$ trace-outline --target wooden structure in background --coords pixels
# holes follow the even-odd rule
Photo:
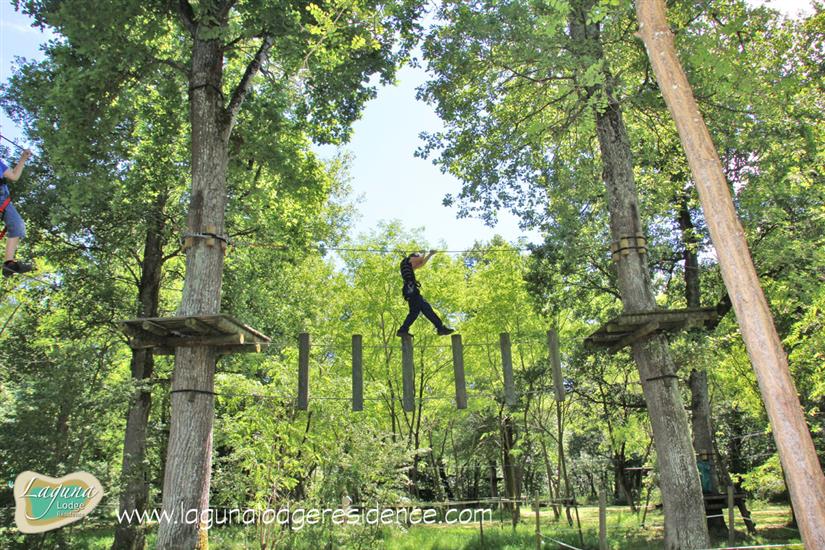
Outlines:
[[[451,344],[453,360],[455,387],[456,403],[457,409],[467,409],[467,402],[463,355],[463,347],[461,335],[457,334],[453,334],[451,338]]]
[[[217,315],[195,315],[175,317],[141,318],[121,321],[120,328],[129,338],[129,346],[134,349],[151,349],[155,355],[174,354],[177,347],[201,347],[206,346],[218,348],[218,355],[245,352],[259,352],[270,343],[270,338],[227,314]]]
[[[207,346],[217,348],[219,355],[243,352],[259,352],[271,342],[269,337],[228,315],[221,314],[155,318],[142,318],[120,321],[120,327],[129,338],[129,345],[134,349],[152,349],[155,354],[174,354],[177,347]],[[309,373],[311,342],[309,333],[299,333],[298,338],[298,380],[295,404],[297,410],[309,410]],[[415,379],[413,338],[406,336],[401,338],[402,356],[402,407],[409,413],[415,409]],[[467,396],[462,336],[454,333],[451,338],[451,344],[455,386],[455,401],[458,409],[467,409]],[[363,335],[352,335],[352,411],[357,412],[363,411]],[[501,351],[505,404],[510,407],[517,406],[518,397],[515,389],[510,334],[501,332],[499,340]],[[552,330],[548,335],[549,350],[553,367],[553,375],[557,400],[564,400],[564,394],[558,350],[558,337]]]
[[[552,329],[547,332],[547,341],[552,371],[556,401],[560,402],[564,401],[565,393],[561,368],[560,349],[558,333]]]
[[[505,402],[507,406],[512,407],[517,404],[517,397],[515,391],[513,373],[511,343],[509,333],[500,333],[500,343],[504,385],[504,390]]]
[[[674,310],[661,310],[633,313],[624,313],[602,325],[598,330],[586,338],[585,346],[591,349],[600,348],[607,348],[609,353],[615,353],[625,347],[655,334],[663,332],[673,332],[690,328],[701,327],[713,328],[718,320],[718,314],[716,308],[693,308]]]
[[[415,411],[416,399],[416,390],[413,337],[403,336],[401,340],[402,386],[401,401],[403,411],[410,412]],[[364,394],[363,335],[352,335],[351,356],[352,360],[352,412],[363,412]],[[309,379],[310,337],[308,333],[300,333],[298,339],[299,349],[298,372],[298,390],[296,405],[297,410],[307,410],[309,403]],[[467,409],[467,395],[462,336],[454,333],[451,338],[451,344],[455,389],[455,401],[458,409]],[[507,406],[514,407],[518,402],[518,397],[515,389],[510,334],[501,332],[500,341],[504,386],[504,398]],[[555,348],[554,377],[557,386],[556,395],[561,395],[562,400],[564,390],[561,381],[561,372],[558,354],[558,338],[556,335],[555,346],[550,348],[551,356]]]

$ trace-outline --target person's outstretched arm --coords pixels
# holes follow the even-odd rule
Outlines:
[[[32,154],[29,149],[25,149],[21,155],[21,156],[14,168],[8,168],[4,171],[3,176],[6,179],[13,182],[17,181],[21,175],[25,164],[28,159]]]
[[[422,261],[420,265],[421,266],[423,267],[429,260],[432,256],[433,256],[438,252],[435,250],[430,250],[427,254],[423,256]]]

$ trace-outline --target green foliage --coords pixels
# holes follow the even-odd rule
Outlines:
[[[522,494],[565,492],[556,448],[564,442],[571,489],[581,501],[595,499],[597,487],[610,487],[613,502],[658,497],[655,471],[643,481],[623,474],[625,468],[656,466],[641,388],[628,354],[609,356],[583,351],[581,340],[620,309],[609,245],[600,163],[593,139],[593,110],[604,107],[603,86],[611,86],[627,116],[659,304],[684,308],[684,248],[699,254],[703,304],[719,304],[725,291],[680,148],[634,30],[630,1],[452,2],[441,5],[422,47],[434,79],[420,90],[445,121],[445,131],[427,136],[422,151],[465,184],[448,202],[492,221],[503,207],[544,233],[544,242],[526,254],[498,238],[478,243],[464,255],[437,254],[418,275],[424,296],[463,336],[469,408],[455,410],[451,349],[422,318],[414,324],[416,411],[401,410],[401,350],[395,332],[408,311],[400,293],[399,260],[411,251],[441,246],[391,221],[358,238],[348,235],[351,216],[346,156],[324,164],[312,153],[311,142],[344,142],[375,81],[391,81],[397,64],[408,57],[421,3],[317,2],[238,1],[223,20],[209,1],[191,4],[201,37],[226,44],[223,95],[229,98],[265,32],[275,37],[270,61],[250,91],[229,141],[227,231],[235,242],[227,256],[221,308],[273,337],[266,354],[239,354],[221,359],[218,367],[211,505],[258,507],[337,505],[345,494],[364,505],[392,505],[408,500],[476,499],[491,494],[490,463],[501,477],[504,458],[521,471]],[[180,300],[183,266],[179,248],[189,187],[192,138],[187,111],[190,34],[168,3],[120,1],[93,6],[87,2],[18,2],[19,6],[59,34],[40,63],[22,63],[3,90],[2,105],[43,151],[16,189],[44,281],[4,281],[0,316],[0,470],[6,479],[27,468],[54,475],[89,469],[110,488],[118,487],[125,413],[136,386],[129,371],[130,352],[115,323],[138,313],[148,237],[158,237],[162,254],[158,314],[173,314]],[[823,448],[825,295],[821,283],[825,228],[821,108],[823,12],[801,22],[779,20],[771,11],[728,0],[708,6],[678,1],[669,7],[681,54],[724,161],[818,449]],[[694,368],[708,371],[718,448],[729,469],[750,493],[769,500],[786,497],[757,385],[731,313],[712,332],[671,336],[682,378]],[[351,547],[480,548],[475,529],[308,529],[298,533],[260,527],[217,529],[210,533],[214,547]],[[159,504],[168,428],[170,360],[156,359],[147,457],[152,505]],[[295,410],[296,333],[311,332],[310,411]],[[569,40],[570,10],[584,10],[603,35],[605,60]],[[351,335],[364,335],[365,411],[350,413]],[[560,333],[566,401],[556,408],[545,334],[551,326]],[[505,408],[498,334],[510,332],[519,405]],[[104,548],[107,535],[85,528],[49,537],[54,546]],[[532,535],[523,524],[513,533],[485,527],[485,545],[532,548]],[[656,547],[658,532],[636,528],[637,517],[627,512],[617,523],[637,547]],[[676,219],[685,205],[693,221],[695,242],[686,242]],[[3,531],[0,542],[24,546],[32,540]],[[11,491],[2,489],[0,504],[11,504]],[[575,545],[578,537],[558,531],[557,536]]]

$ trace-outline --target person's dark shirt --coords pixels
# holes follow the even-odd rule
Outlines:
[[[420,285],[416,279],[413,267],[412,266],[409,257],[405,257],[400,264],[400,270],[404,285],[404,289],[411,291],[414,289],[419,287]]]

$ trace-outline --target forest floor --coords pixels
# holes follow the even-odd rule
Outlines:
[[[486,524],[482,536],[477,525],[416,527],[406,532],[394,531],[385,548],[393,550],[479,550],[484,549],[527,550],[536,548],[536,534],[535,515],[532,510],[522,509],[521,522],[514,530],[506,517],[497,516],[494,522]],[[663,547],[663,516],[660,509],[650,509],[646,515],[644,528],[640,525],[642,513],[637,514],[626,507],[612,506],[607,509],[607,539],[609,548],[619,550],[657,550]],[[736,516],[736,546],[778,545],[775,548],[802,548],[798,530],[789,528],[790,512],[787,507],[754,503],[749,503],[757,531],[755,535],[749,536],[737,509]],[[598,506],[583,506],[578,509],[582,532],[580,536],[577,526],[570,527],[563,515],[561,521],[557,521],[550,510],[541,510],[540,521],[543,547],[549,549],[562,548],[599,549]],[[713,548],[727,547],[727,534],[713,538]]]
[[[381,548],[392,550],[528,550],[536,548],[535,512],[524,507],[519,524],[514,530],[508,514],[495,514],[493,521],[484,522],[482,534],[478,524],[459,526],[440,524],[408,528],[362,529],[357,536],[340,537],[326,529],[305,530],[291,535],[282,534],[270,548],[310,549],[327,548]],[[661,510],[650,508],[645,519],[645,527],[640,526],[641,516],[624,507],[608,506],[607,523],[608,546],[613,550],[651,550],[663,548],[663,518]],[[789,527],[790,515],[788,506],[749,503],[757,529],[756,535],[748,536],[737,510],[737,537],[735,547],[759,546],[792,550],[802,548],[798,531]],[[61,547],[83,550],[109,550],[113,539],[113,530],[105,527],[95,528],[82,522],[38,540],[13,534],[17,530],[0,527],[0,547],[21,548],[52,548]],[[578,509],[583,536],[563,518],[557,522],[551,510],[544,508],[539,516],[544,549],[566,548],[587,550],[598,549],[598,506],[583,506]],[[252,550],[261,548],[258,531],[251,527],[234,526],[209,530],[210,548],[218,550]],[[727,548],[727,537],[723,535],[714,539],[712,548]],[[150,529],[147,548],[153,548],[155,531]]]

